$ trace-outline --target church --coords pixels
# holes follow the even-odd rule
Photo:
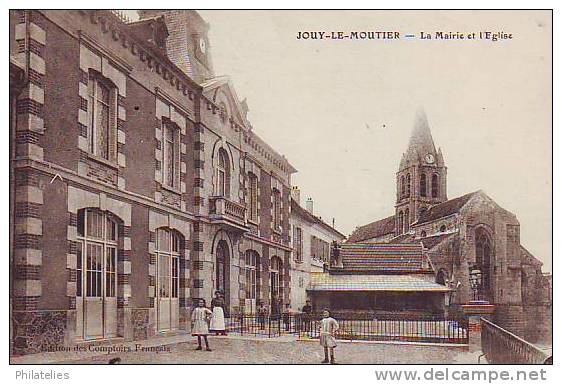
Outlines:
[[[515,215],[500,206],[481,189],[449,200],[447,193],[447,169],[442,151],[436,148],[425,113],[421,109],[416,114],[414,126],[407,149],[402,156],[396,176],[396,190],[395,215],[358,227],[350,236],[347,243],[422,244],[431,265],[434,282],[451,288],[451,306],[464,304],[475,298],[487,301],[495,306],[494,322],[530,341],[548,340],[551,336],[552,328],[550,275],[542,272],[542,263],[520,243],[520,224]],[[471,272],[475,270],[480,271],[480,283],[476,293],[471,287]]]

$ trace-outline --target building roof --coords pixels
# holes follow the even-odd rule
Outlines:
[[[340,255],[342,262],[343,268],[336,269],[338,273],[347,272],[376,274],[395,273],[426,273],[432,271],[428,258],[423,251],[423,247],[421,243],[398,244],[380,243],[344,243],[340,249]]]
[[[325,273],[313,273],[311,276],[311,281],[307,289],[309,291],[384,291],[415,292],[426,291],[433,292],[447,292],[451,289],[447,287],[414,275],[336,275]]]
[[[428,210],[423,212],[418,220],[415,224],[419,224],[436,220],[459,212],[462,207],[476,194],[481,191],[475,191],[456,198],[446,201],[442,203],[431,206]]]
[[[386,218],[358,227],[354,231],[349,237],[347,241],[350,243],[355,243],[382,236],[393,233],[395,228],[395,214]]]
[[[323,228],[331,232],[342,239],[346,239],[346,236],[337,230],[333,227],[326,223],[320,218],[312,214],[307,210],[302,207],[291,197],[291,212],[296,214],[300,216],[309,222],[313,224],[318,224]]]

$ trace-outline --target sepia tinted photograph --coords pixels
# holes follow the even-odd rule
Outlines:
[[[9,183],[9,290],[9,364],[343,364],[552,364],[553,306],[553,195],[552,10],[227,10],[141,9],[137,10],[9,9]],[[38,379],[38,370],[17,370],[16,379]]]

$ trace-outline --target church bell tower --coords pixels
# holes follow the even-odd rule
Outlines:
[[[411,223],[415,223],[423,212],[433,205],[443,202],[447,200],[447,190],[446,185],[447,171],[441,150],[436,150],[426,115],[423,109],[419,109],[416,114],[414,125],[407,149],[403,154],[396,177],[396,218],[395,235],[410,232]]]

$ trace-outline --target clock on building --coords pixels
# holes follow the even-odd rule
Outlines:
[[[426,163],[431,164],[433,164],[435,160],[433,155],[431,153],[427,153],[429,154],[426,154],[424,160],[425,158]]]
[[[206,53],[206,42],[204,38],[200,38],[199,41],[199,48],[200,50],[203,54]]]

